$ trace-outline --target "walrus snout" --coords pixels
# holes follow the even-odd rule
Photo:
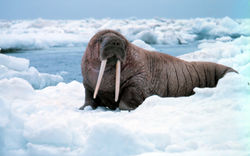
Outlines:
[[[108,60],[108,64],[109,62],[110,61],[114,61],[116,62],[117,60],[124,61],[125,57],[125,41],[119,37],[118,37],[114,35],[105,36],[102,41],[100,47],[100,59],[103,60]]]

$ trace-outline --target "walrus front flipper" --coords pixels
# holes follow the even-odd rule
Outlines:
[[[198,87],[202,87],[200,88],[207,87],[216,87],[217,84],[220,78],[221,79],[227,73],[231,72],[235,72],[238,73],[237,71],[229,67],[219,64],[208,62],[191,62],[191,63],[196,71],[199,78],[200,83]]]
[[[137,108],[145,99],[144,100],[142,95],[141,97],[140,89],[133,87],[128,87],[130,88],[126,88],[123,92],[123,93],[119,102],[119,109],[122,110],[133,110]]]
[[[93,98],[93,93],[87,89],[85,87],[85,101],[84,105],[79,108],[79,110],[85,110],[83,109],[87,106],[91,106],[93,108],[91,109],[96,109],[98,107],[98,103],[97,105]]]

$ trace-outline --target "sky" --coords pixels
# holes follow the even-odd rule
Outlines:
[[[158,17],[182,19],[201,17],[212,17],[219,18],[227,16],[233,18],[250,18],[250,0],[92,0],[88,1],[84,0],[0,0],[0,19],[34,19],[38,18],[51,19],[65,19],[102,18],[128,18],[132,17],[141,18],[151,18]]]

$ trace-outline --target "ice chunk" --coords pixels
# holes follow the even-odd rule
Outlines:
[[[12,69],[10,70],[22,71],[27,70],[29,66],[29,60],[23,58],[19,58],[5,55],[4,54],[0,54],[0,65],[5,66],[7,68]]]
[[[155,48],[152,47],[144,42],[144,41],[137,39],[136,41],[135,39],[132,43],[139,47],[146,49],[146,50],[155,51]]]
[[[136,38],[138,38],[149,44],[156,44],[157,43],[157,39],[155,34],[153,32],[147,31],[143,31],[139,33],[136,35]]]
[[[9,79],[15,77],[17,77],[22,78],[26,80],[36,89],[40,89],[46,87],[46,86],[55,85],[60,82],[64,80],[63,79],[62,77],[58,75],[54,75],[45,73],[39,73],[36,68],[32,67],[29,67],[29,60],[23,58],[19,58],[5,55],[4,54],[0,54],[0,79],[8,78]]]

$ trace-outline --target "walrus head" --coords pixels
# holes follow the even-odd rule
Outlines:
[[[121,66],[121,62],[125,61],[126,54],[127,40],[124,38],[119,34],[117,32],[113,32],[111,31],[101,35],[100,36],[98,40],[100,45],[99,51],[100,55],[99,53],[101,64],[100,69],[96,85],[93,97],[95,99],[99,89],[101,82],[105,69],[106,65],[109,66],[115,66],[116,70],[116,74],[115,89],[115,102],[119,101],[118,100],[120,87],[120,80]]]
[[[124,39],[123,39],[119,36],[113,33],[105,33],[100,39],[100,57],[101,61],[103,60],[107,60],[107,63],[111,65],[114,65],[118,60],[123,61],[124,61],[125,57],[125,43],[126,43]]]

